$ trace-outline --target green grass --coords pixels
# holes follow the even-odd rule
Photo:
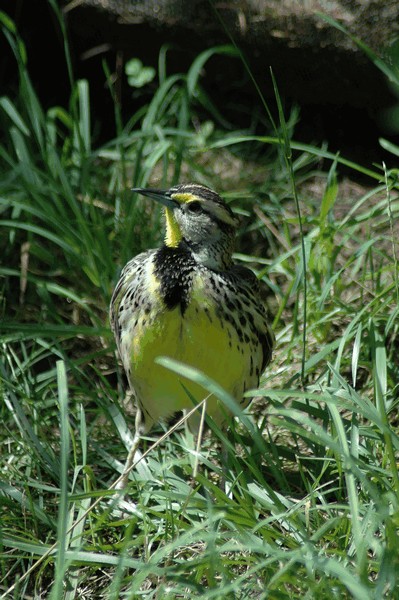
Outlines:
[[[237,51],[225,46],[200,54],[187,74],[167,76],[167,50],[161,52],[158,80],[152,101],[124,123],[115,102],[115,138],[100,148],[92,137],[89,83],[71,78],[70,107],[43,110],[29,76],[25,49],[12,22],[1,12],[2,29],[13,49],[21,81],[18,95],[0,100],[3,133],[0,149],[0,237],[1,359],[0,598],[95,599],[171,598],[375,599],[399,597],[399,502],[397,405],[399,399],[398,284],[398,171],[382,165],[358,165],[322,149],[293,140],[295,115],[285,116],[275,83],[279,124],[262,136],[231,130],[202,87],[201,70],[215,52],[237,61]],[[133,203],[128,188],[152,183],[165,187],[179,181],[199,180],[221,191],[243,217],[236,258],[250,265],[270,285],[277,344],[274,360],[263,378],[249,417],[241,414],[224,441],[229,461],[224,473],[232,494],[221,490],[221,432],[204,436],[199,455],[180,430],[154,446],[135,472],[128,489],[134,507],[129,517],[119,516],[112,510],[115,494],[111,488],[123,465],[134,419],[123,407],[124,385],[107,319],[107,306],[121,266],[134,254],[162,240],[162,216],[143,201]],[[230,398],[210,380],[169,361],[167,366],[199,382],[229,406]],[[340,179],[341,164],[364,177],[362,185]],[[164,432],[152,431],[148,447]],[[111,79],[105,64],[104,76],[113,95]]]

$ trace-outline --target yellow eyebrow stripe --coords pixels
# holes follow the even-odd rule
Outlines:
[[[200,199],[198,197],[191,193],[174,193],[176,194],[171,194],[171,198],[176,201],[180,203],[187,203],[191,201],[198,200]]]

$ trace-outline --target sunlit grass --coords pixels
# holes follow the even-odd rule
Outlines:
[[[399,496],[398,461],[398,216],[397,171],[386,166],[357,165],[324,149],[293,141],[293,125],[280,109],[279,131],[257,136],[230,131],[201,87],[201,67],[218,51],[228,60],[238,60],[234,50],[221,46],[199,56],[187,74],[166,77],[167,51],[161,53],[158,88],[152,101],[124,124],[115,104],[116,138],[99,148],[91,135],[89,83],[71,81],[70,108],[42,109],[28,74],[25,49],[12,23],[2,14],[3,30],[13,50],[20,75],[20,90],[16,98],[0,98],[1,119],[7,124],[0,148],[1,393],[0,564],[0,598],[208,598],[323,598],[390,599],[399,594],[398,507]],[[150,212],[145,202],[132,202],[128,188],[153,182],[165,187],[179,180],[198,180],[222,191],[243,219],[235,259],[250,264],[271,289],[270,302],[277,339],[276,353],[252,404],[251,417],[240,414],[226,438],[219,432],[205,434],[199,453],[180,429],[155,446],[132,474],[129,486],[130,517],[114,512],[112,485],[122,470],[133,424],[130,408],[123,405],[125,382],[117,364],[106,308],[121,266],[134,254],[161,242],[163,226],[158,212]],[[229,406],[230,398],[202,375],[168,361],[167,366],[200,383]],[[362,185],[350,189],[339,176],[341,164],[364,177]],[[244,173],[230,182],[219,163],[238,165]],[[244,161],[239,153],[248,155],[255,146],[258,159]],[[147,448],[165,431],[160,428],[149,436]],[[197,108],[208,109],[208,120],[200,123]],[[227,465],[221,465],[221,443],[227,452]]]

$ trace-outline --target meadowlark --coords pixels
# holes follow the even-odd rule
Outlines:
[[[155,423],[172,416],[176,412],[194,407],[192,398],[201,401],[206,393],[202,388],[188,380],[183,381],[175,374],[155,361],[158,356],[168,356],[198,369],[217,382],[244,408],[250,401],[242,396],[247,390],[258,386],[260,375],[271,360],[274,338],[262,298],[259,282],[254,274],[245,267],[233,263],[232,255],[238,219],[217,193],[200,184],[180,184],[166,191],[136,188],[132,191],[160,202],[165,207],[166,233],[164,244],[160,248],[144,251],[128,262],[122,272],[113,294],[110,307],[110,320],[119,352],[136,404],[135,435],[119,487],[125,487],[141,436],[148,432]],[[214,396],[207,399],[206,411],[221,427],[225,424],[226,410]]]

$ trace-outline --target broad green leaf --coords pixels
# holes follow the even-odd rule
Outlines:
[[[133,58],[128,61],[125,65],[125,72],[127,76],[128,82],[129,85],[134,88],[139,88],[151,82],[155,77],[156,73],[154,68],[149,66],[145,67],[141,61],[137,58]]]

